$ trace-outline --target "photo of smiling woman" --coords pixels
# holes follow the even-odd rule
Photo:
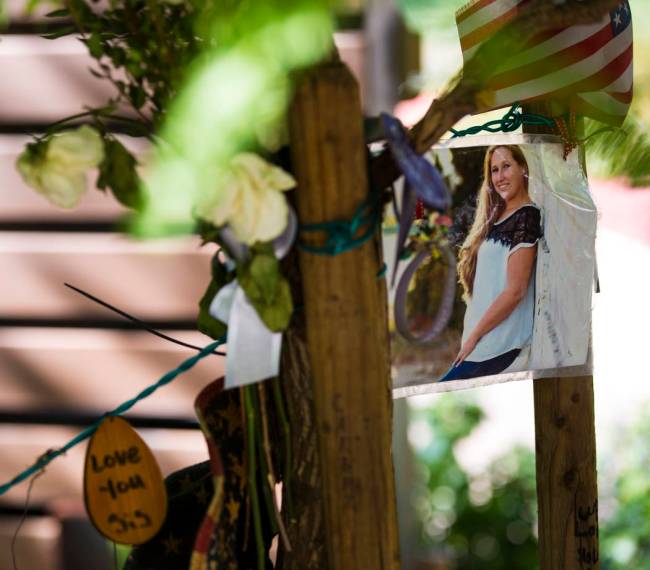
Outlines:
[[[541,211],[531,200],[528,191],[528,164],[520,147],[512,145],[499,145],[487,148],[483,168],[483,183],[479,192],[474,222],[459,252],[458,274],[467,307],[464,318],[461,348],[451,367],[439,382],[472,378],[526,369],[525,357],[529,349],[533,331],[534,299],[534,275],[538,241],[541,236]]]

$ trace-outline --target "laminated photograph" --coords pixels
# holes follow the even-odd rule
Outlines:
[[[595,272],[595,242],[597,214],[577,150],[565,157],[562,141],[553,136],[516,134],[452,139],[433,148],[427,158],[440,172],[451,195],[451,205],[443,214],[427,209],[405,181],[384,226],[384,253],[393,270],[388,276],[394,397],[475,387],[512,380],[591,374],[591,317]]]

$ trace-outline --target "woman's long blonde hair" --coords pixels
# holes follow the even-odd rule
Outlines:
[[[505,208],[505,202],[494,189],[491,178],[491,161],[495,150],[501,148],[509,150],[516,162],[527,171],[528,165],[524,155],[520,148],[514,145],[496,145],[488,148],[485,156],[483,168],[483,182],[479,191],[474,221],[468,234],[459,252],[459,261],[457,268],[460,282],[464,291],[463,298],[467,301],[472,295],[477,262],[478,249],[496,221],[502,214]],[[524,178],[526,189],[528,188],[528,179]]]

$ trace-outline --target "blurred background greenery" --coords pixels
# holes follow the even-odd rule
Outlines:
[[[534,532],[536,516],[534,455],[530,450],[518,445],[494,460],[487,470],[475,477],[463,469],[456,458],[454,450],[459,443],[474,432],[484,420],[484,412],[466,396],[446,395],[436,400],[435,407],[412,410],[409,434],[417,459],[416,480],[412,500],[418,516],[419,540],[430,561],[435,561],[440,568],[470,568],[479,570],[501,568],[536,568],[538,552]]]
[[[417,516],[420,568],[489,570],[538,569],[536,524],[535,459],[533,450],[519,444],[503,451],[478,475],[463,468],[458,459],[458,447],[482,425],[486,415],[472,397],[462,394],[448,394],[437,397],[434,405],[411,407],[409,436],[416,458],[416,481],[410,499]],[[650,462],[650,413],[644,411],[633,424],[619,434],[617,447],[599,455],[599,471],[601,566],[603,570],[644,570],[650,568],[650,478],[647,473]]]

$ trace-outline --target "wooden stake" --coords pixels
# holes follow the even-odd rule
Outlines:
[[[534,395],[536,442],[536,460],[539,525],[540,570],[599,570],[598,510],[593,388],[593,377],[588,377],[539,379],[534,382]]]
[[[549,378],[534,381],[534,394],[536,445],[536,467],[539,527],[540,570],[599,570],[598,506],[593,376],[571,378]],[[544,104],[524,107],[524,111],[549,115]],[[550,132],[541,127],[537,130],[527,127],[525,132]]]
[[[391,452],[392,406],[385,282],[377,277],[382,261],[378,240],[371,240],[360,247],[333,257],[301,252],[300,263],[302,273],[308,349],[313,381],[315,421],[321,462],[328,568],[333,569],[398,569],[399,565],[395,488]],[[297,205],[301,224],[350,219],[359,205],[368,198],[366,155],[362,130],[362,118],[357,84],[345,66],[339,62],[331,62],[309,71],[299,78],[290,117],[292,159],[298,182]],[[324,236],[303,234],[301,238],[312,244],[322,244]]]

